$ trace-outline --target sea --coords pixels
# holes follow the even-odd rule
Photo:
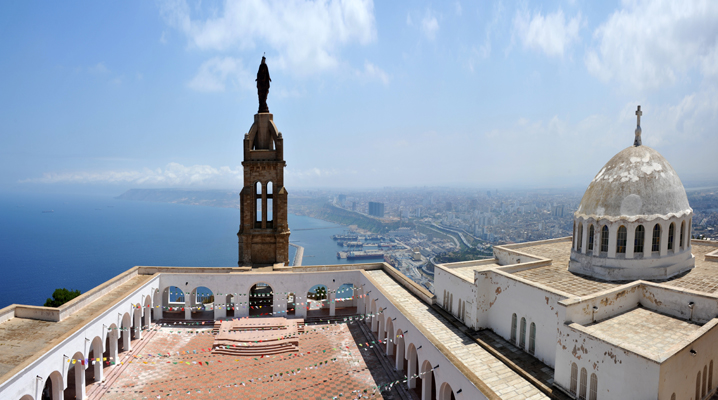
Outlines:
[[[121,200],[105,195],[39,194],[0,194],[0,309],[12,304],[42,305],[57,287],[84,292],[135,266],[187,266],[226,267],[236,266],[238,255],[236,234],[239,228],[240,212],[236,209],[178,204]],[[346,227],[314,218],[289,214],[288,223],[291,231],[290,242],[304,247],[303,265],[318,265],[352,263],[348,260],[335,258],[339,248],[330,236],[346,231]],[[290,261],[297,249],[290,246]]]

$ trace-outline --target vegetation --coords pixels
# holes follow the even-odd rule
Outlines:
[[[78,290],[68,290],[64,288],[58,288],[52,293],[52,298],[48,298],[44,304],[45,307],[58,307],[79,296],[82,293]]]
[[[322,300],[327,298],[327,294],[326,287],[322,286],[316,288],[313,292],[308,292],[308,297],[309,297],[315,300]]]
[[[474,260],[478,259],[489,258],[493,256],[493,252],[490,250],[484,250],[473,248],[447,253],[440,255],[435,258],[436,263],[448,263],[466,261]]]

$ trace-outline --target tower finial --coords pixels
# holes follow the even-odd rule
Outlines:
[[[641,127],[640,126],[640,121],[642,114],[641,107],[642,106],[638,105],[636,113],[635,113],[637,117],[637,126],[635,132],[634,146],[638,147],[642,145],[641,135],[642,131]]]

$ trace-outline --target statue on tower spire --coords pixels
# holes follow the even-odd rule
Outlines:
[[[258,113],[270,113],[266,102],[271,80],[268,69],[267,65],[265,62],[266,58],[267,57],[263,56],[259,68],[256,79],[258,92],[259,102],[259,108]]]
[[[640,126],[640,119],[642,115],[641,107],[642,106],[638,105],[636,113],[635,113],[637,117],[637,127],[635,131],[634,147],[635,146],[637,147],[642,145],[641,135],[642,131],[641,127]]]

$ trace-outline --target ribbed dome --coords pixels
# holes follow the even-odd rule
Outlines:
[[[604,218],[611,220],[624,219],[633,221],[640,217],[649,220],[659,218],[680,217],[692,212],[683,186],[677,174],[665,158],[655,150],[646,146],[631,146],[618,153],[603,167],[589,185],[576,212],[576,216]]]

